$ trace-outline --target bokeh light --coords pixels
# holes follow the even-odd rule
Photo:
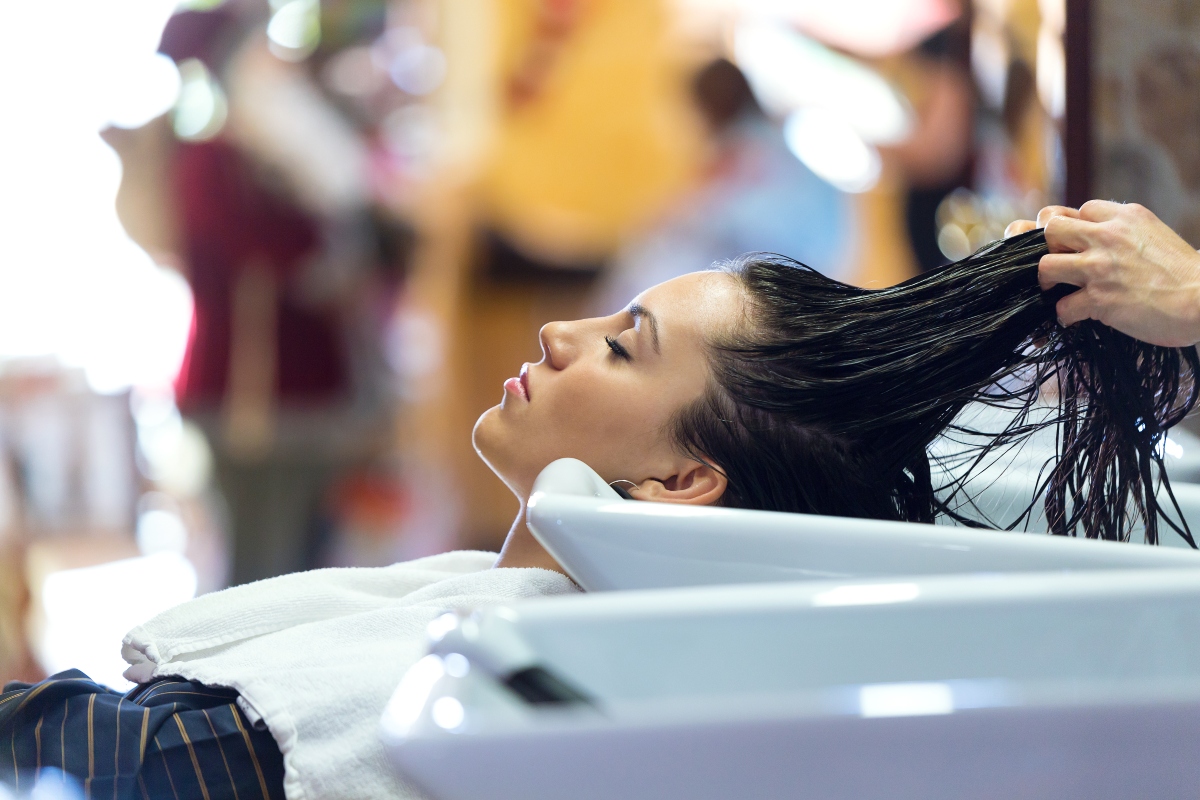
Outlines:
[[[809,108],[795,112],[786,121],[784,131],[786,142],[792,153],[817,175],[843,191],[854,193],[867,191],[876,185],[881,171],[881,160],[877,151],[863,140],[848,122],[831,111],[819,108]]]
[[[134,126],[166,111],[176,98],[178,75],[156,50],[161,32],[175,5],[171,0],[131,0],[112,4],[67,0],[60,3],[22,3],[6,9],[7,23],[23,35],[11,37],[0,57],[7,79],[4,113],[8,123],[0,137],[0,169],[5,186],[0,215],[0,360],[47,356],[83,370],[95,391],[112,392],[143,383],[168,383],[178,370],[190,322],[191,302],[188,287],[176,273],[160,267],[126,235],[114,206],[122,171],[118,156],[98,135],[106,126]]]

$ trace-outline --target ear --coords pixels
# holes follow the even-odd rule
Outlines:
[[[636,489],[631,489],[630,494],[635,500],[698,505],[713,505],[723,496],[728,484],[726,475],[705,463],[689,460],[678,463],[676,474],[662,479],[653,478],[642,481]]]

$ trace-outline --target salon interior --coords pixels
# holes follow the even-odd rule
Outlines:
[[[287,573],[331,567],[381,567],[454,550],[499,551],[519,504],[476,453],[468,433],[522,361],[538,362],[542,324],[613,314],[648,287],[754,250],[781,253],[850,285],[884,289],[969,255],[1051,203],[1075,206],[1092,197],[1145,204],[1192,244],[1200,246],[1200,188],[1195,133],[1200,114],[1200,10],[1187,0],[20,0],[7,7],[0,173],[0,681],[36,682],[71,667],[120,692],[131,688],[120,644],[127,631],[190,599]],[[529,528],[584,593],[478,609],[449,608],[430,625],[424,652],[376,714],[391,770],[428,798],[1006,798],[1196,797],[1200,780],[1200,558],[1174,533],[1152,546],[1049,536],[1037,512],[1017,532],[628,501],[582,461],[558,460],[542,471],[525,514]],[[988,472],[980,503],[996,510],[1028,506],[1053,434]],[[1200,442],[1186,419],[1160,443],[1182,513],[1200,527]]]

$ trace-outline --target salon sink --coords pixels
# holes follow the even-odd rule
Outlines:
[[[622,500],[586,463],[563,458],[549,465],[537,478],[527,510],[529,530],[582,588],[591,591],[640,589],[720,584],[862,578],[903,574],[991,573],[1107,569],[1200,567],[1200,554],[1194,550],[946,526]],[[1030,489],[1032,478],[1012,472],[995,482],[983,502],[1012,503]],[[1200,522],[1200,486],[1178,484],[1174,489],[1187,515]],[[1164,541],[1176,535],[1165,531]]]
[[[406,675],[384,714],[382,733],[396,767],[439,800],[764,797],[941,799],[1194,797],[1200,776],[1193,745],[1200,737],[1200,578],[1194,570],[1167,569],[912,578],[690,588],[544,599],[440,619],[431,626],[432,652]]]

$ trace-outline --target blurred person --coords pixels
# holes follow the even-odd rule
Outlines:
[[[901,168],[907,184],[905,203],[905,222],[914,255],[921,270],[930,270],[949,261],[939,248],[936,212],[943,200],[957,188],[969,185],[971,176],[975,96],[969,69],[969,25],[964,18],[927,38],[906,57],[901,82],[914,108],[916,124],[910,137],[899,145],[886,148],[886,152]]]
[[[319,570],[228,589],[178,606],[128,633],[123,642],[129,677],[140,685],[126,697],[98,686],[76,671],[34,685],[12,684],[0,698],[1,779],[17,785],[43,764],[86,778],[93,793],[194,798],[307,796],[326,798],[421,796],[394,773],[378,733],[379,717],[403,674],[425,653],[427,626],[446,608],[469,608],[579,590],[525,526],[525,511],[536,475],[559,457],[582,458],[606,480],[630,486],[629,499],[927,522],[954,511],[939,500],[931,482],[929,446],[971,401],[1006,399],[1029,411],[1044,380],[1058,378],[1061,413],[1040,424],[1019,418],[983,448],[1005,447],[1067,417],[1044,497],[1052,531],[1108,538],[1128,537],[1132,497],[1144,512],[1149,541],[1165,515],[1148,480],[1158,439],[1197,402],[1196,351],[1144,345],[1094,321],[1061,328],[1039,285],[1039,265],[1049,252],[1041,232],[1031,231],[895,287],[874,291],[847,286],[780,256],[752,255],[724,269],[687,274],[651,288],[617,314],[545,325],[539,335],[543,358],[504,382],[502,401],[479,417],[472,436],[479,455],[521,502],[500,554],[462,551],[376,569]],[[1035,373],[1024,389],[997,390],[1001,377]],[[1111,383],[1086,380],[1097,373],[1117,376]]]
[[[176,14],[165,31],[161,49],[178,61],[199,57],[222,80],[229,97],[229,116],[222,131],[212,139],[179,143],[174,154],[171,181],[179,222],[182,253],[195,302],[194,326],[176,390],[181,411],[201,423],[213,445],[217,482],[228,507],[232,542],[232,583],[239,584],[315,566],[321,543],[320,515],[326,492],[335,475],[373,448],[390,422],[389,391],[380,345],[387,299],[371,296],[388,288],[371,274],[381,264],[375,247],[378,228],[367,209],[366,154],[357,134],[322,97],[300,65],[286,63],[269,54],[265,37],[233,11]]]
[[[473,111],[447,116],[447,146],[430,193],[446,200],[424,200],[429,262],[414,282],[436,306],[446,345],[438,386],[428,380],[424,410],[434,432],[420,448],[460,494],[460,502],[446,501],[454,513],[453,528],[461,546],[499,548],[514,511],[510,495],[479,462],[462,433],[492,403],[494,387],[508,375],[505,365],[533,357],[533,335],[545,320],[586,316],[601,271],[627,235],[691,182],[703,144],[684,87],[670,0],[536,0],[495,5],[495,23],[478,30],[483,38],[447,36],[441,40],[448,62],[488,83],[449,79],[440,91],[439,106]],[[463,141],[477,141],[479,157],[463,162]],[[489,57],[482,58],[478,43],[487,41]]]
[[[857,223],[850,197],[815,175],[788,150],[781,130],[764,114],[740,68],[722,57],[707,64],[693,76],[691,96],[712,140],[712,156],[704,171],[701,184],[676,204],[659,224],[633,239],[621,250],[592,303],[597,312],[608,312],[647,287],[745,252],[759,250],[791,256],[829,276],[846,280],[854,263]]]

